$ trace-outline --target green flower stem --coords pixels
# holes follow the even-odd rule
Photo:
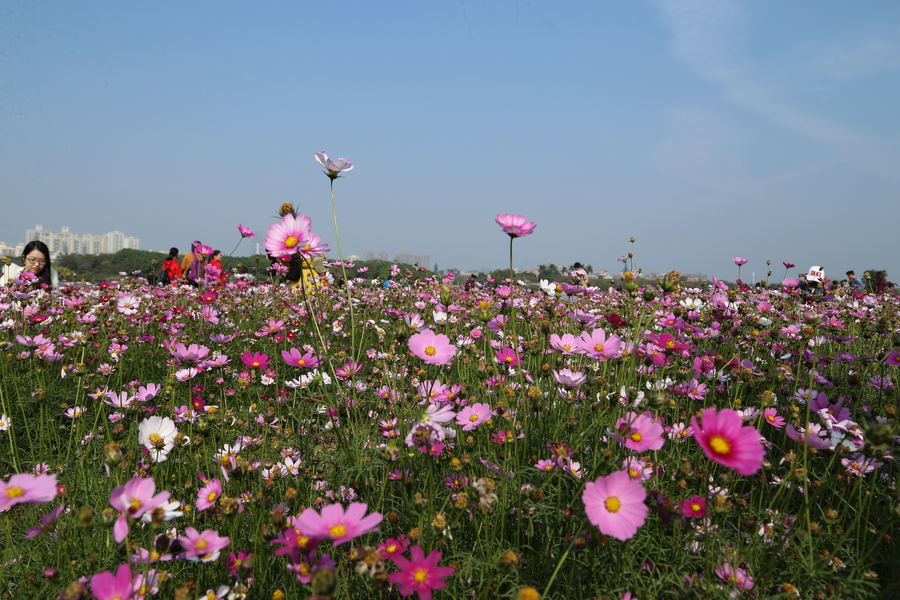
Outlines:
[[[356,358],[355,351],[356,351],[355,342],[355,316],[350,287],[349,280],[347,276],[342,252],[338,224],[333,186],[334,178],[331,178],[330,183],[331,198],[333,211],[333,218],[339,257],[343,279],[349,305],[351,324],[351,358]]]

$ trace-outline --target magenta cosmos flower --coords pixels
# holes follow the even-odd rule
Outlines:
[[[411,352],[423,360],[426,364],[445,365],[451,361],[456,352],[456,347],[450,343],[449,338],[445,335],[435,333],[431,330],[426,329],[410,337],[408,341],[408,345]]]
[[[307,536],[323,538],[331,538],[334,545],[338,545],[375,530],[384,517],[376,512],[364,517],[368,508],[367,504],[355,502],[350,504],[346,510],[339,504],[331,504],[322,508],[321,514],[310,508],[305,509],[296,520],[296,524]]]
[[[34,475],[27,473],[13,475],[7,483],[0,480],[0,513],[15,505],[22,503],[29,503],[34,504],[50,502],[56,497],[57,491],[56,475]]]
[[[523,215],[502,214],[498,213],[494,221],[502,228],[502,230],[513,238],[532,234],[536,226],[535,222],[526,221]]]
[[[749,262],[748,259],[740,257],[736,257],[732,259],[732,262],[738,266],[741,266]]]
[[[738,413],[730,409],[724,409],[717,413],[716,407],[708,407],[703,412],[701,425],[697,423],[696,417],[692,417],[691,421],[694,432],[694,437],[701,446],[709,459],[732,469],[742,475],[753,475],[761,469],[765,450],[761,441],[762,437],[758,430],[751,426],[744,426],[743,421]]]
[[[242,238],[247,238],[251,239],[255,237],[255,232],[248,227],[238,224],[237,228]]]
[[[276,257],[289,256],[297,253],[306,243],[311,232],[311,219],[302,214],[295,216],[291,214],[286,214],[276,223],[270,225],[264,237],[264,247],[269,255]]]
[[[335,160],[330,159],[325,151],[315,153],[315,159],[320,165],[326,169],[326,174],[333,180],[338,177],[340,172],[352,170],[354,168],[353,164],[343,158],[339,158]]]
[[[633,537],[646,520],[648,509],[644,501],[647,494],[643,486],[630,478],[627,471],[618,471],[604,477],[598,477],[595,481],[587,483],[582,498],[589,521],[604,534],[623,541]]]
[[[420,546],[414,546],[410,551],[410,561],[401,556],[393,556],[392,560],[401,571],[388,574],[388,582],[399,584],[400,594],[405,597],[416,592],[421,600],[432,600],[432,590],[442,590],[447,586],[443,578],[452,575],[455,570],[451,567],[439,567],[438,564],[442,556],[442,552],[434,550],[426,557]]]
[[[115,574],[109,571],[100,572],[96,574],[91,578],[90,585],[93,597],[99,600],[130,600],[133,596],[132,579],[132,575],[130,566],[126,564],[119,565]]]

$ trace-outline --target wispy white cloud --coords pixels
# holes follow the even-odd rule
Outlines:
[[[685,65],[691,74],[701,80],[719,87],[727,100],[749,111],[777,128],[793,132],[815,142],[825,145],[828,151],[873,173],[900,182],[900,175],[896,168],[896,160],[883,145],[834,120],[816,115],[781,98],[781,88],[766,80],[765,65],[754,62],[743,52],[741,43],[746,37],[746,27],[751,16],[744,4],[734,0],[659,0],[658,4],[672,32],[671,50],[674,57]],[[844,52],[848,66],[852,53]]]

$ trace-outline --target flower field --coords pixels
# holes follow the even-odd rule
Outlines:
[[[3,551],[0,578],[3,597],[328,598],[468,597],[531,598],[876,598],[898,593],[896,424],[898,353],[896,297],[861,295],[809,303],[792,290],[730,290],[720,283],[696,289],[593,292],[552,286],[532,291],[513,284],[466,292],[440,280],[397,277],[393,289],[353,284],[352,266],[344,265],[352,285],[303,291],[239,279],[221,287],[151,287],[140,278],[97,286],[65,285],[57,295],[10,285],[0,298],[0,454]]]

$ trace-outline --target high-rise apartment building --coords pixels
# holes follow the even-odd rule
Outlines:
[[[43,230],[43,226],[38,224],[35,228],[26,230],[26,243],[37,240],[44,242],[48,247],[52,255],[81,254],[112,254],[123,249],[139,249],[139,238],[128,236],[119,231],[114,231],[104,234],[90,234],[80,235],[71,231],[65,226],[59,231]]]

